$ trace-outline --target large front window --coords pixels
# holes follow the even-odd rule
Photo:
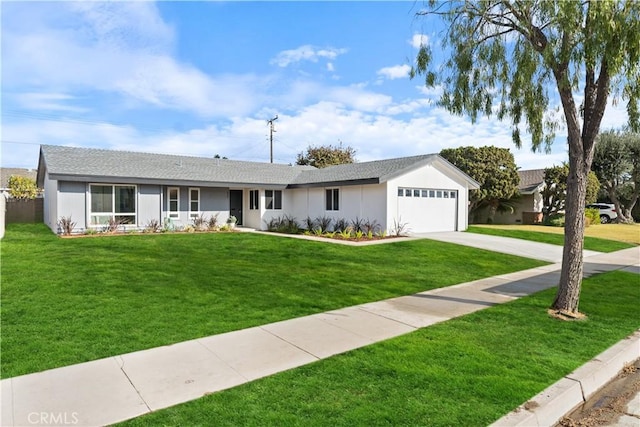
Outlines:
[[[90,184],[90,219],[91,225],[104,225],[114,220],[122,224],[136,224],[136,185],[112,185]]]

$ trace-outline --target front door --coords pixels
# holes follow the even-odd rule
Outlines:
[[[237,225],[242,225],[243,221],[242,218],[243,196],[243,190],[230,190],[230,215],[235,216],[237,220]]]

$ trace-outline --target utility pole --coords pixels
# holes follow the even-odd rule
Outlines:
[[[278,115],[274,115],[276,116],[270,120],[267,121],[270,127],[270,162],[273,163],[273,133],[276,132],[274,128],[274,121],[278,119]]]

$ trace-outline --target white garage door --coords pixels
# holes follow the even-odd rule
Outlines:
[[[457,231],[457,213],[458,191],[449,189],[425,188],[398,188],[398,215],[402,223],[406,223],[408,231],[415,233],[445,231]]]

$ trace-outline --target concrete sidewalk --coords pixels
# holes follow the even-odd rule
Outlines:
[[[558,280],[560,264],[546,266],[434,290],[280,322],[89,362],[1,380],[1,426],[54,425],[69,424],[87,426],[111,424],[194,399],[218,391],[380,341],[408,333],[421,328],[555,286]],[[585,274],[622,269],[640,273],[639,248],[633,248],[614,253],[589,256],[585,261]]]

